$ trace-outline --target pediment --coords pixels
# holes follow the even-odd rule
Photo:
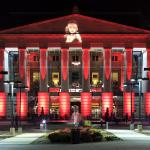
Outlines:
[[[65,27],[67,26],[68,22],[72,20],[76,21],[76,22],[78,26],[78,30],[80,34],[127,34],[136,34],[150,33],[150,31],[133,27],[120,24],[103,20],[77,14],[74,14],[70,15],[48,20],[35,23],[22,26],[5,30],[0,31],[0,34],[64,34],[65,32]]]

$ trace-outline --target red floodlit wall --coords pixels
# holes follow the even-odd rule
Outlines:
[[[131,116],[131,92],[125,92],[124,95],[123,105],[124,111],[124,115],[127,113],[130,118]],[[134,101],[135,95],[132,91],[132,112],[134,112]]]
[[[49,96],[47,92],[39,92],[38,95],[38,114],[39,116],[42,112],[42,107],[43,109],[44,113],[43,111],[44,115],[50,114],[49,113]]]
[[[102,114],[104,117],[107,107],[109,110],[109,115],[110,115],[113,109],[113,93],[111,92],[105,92],[103,93],[102,94]]]
[[[20,115],[22,119],[23,118],[27,117],[28,107],[27,93],[23,92],[21,92],[21,100],[20,98],[20,92],[17,93],[17,99],[16,97],[17,101],[17,113],[19,117]],[[20,102],[21,101],[21,104]]]
[[[25,72],[25,49],[19,49],[19,71],[21,80],[23,80],[24,82]]]
[[[91,115],[91,108],[92,98],[91,93],[87,92],[82,92],[81,95],[81,113],[83,117],[87,117]]]
[[[46,53],[47,49],[40,49],[40,69],[41,79],[44,80],[45,80],[47,70],[46,63],[47,58]]]
[[[68,74],[68,53],[67,49],[62,49],[61,53],[61,57],[62,69],[62,74],[63,80],[67,80]]]
[[[128,48],[130,49],[126,49],[126,57],[127,67],[126,72],[127,70],[127,80],[130,80],[131,79],[132,71],[132,49]]]
[[[88,75],[89,72],[89,61],[86,60],[90,60],[89,51],[88,49],[84,49],[83,52],[82,60],[83,60],[84,76],[84,79],[87,80],[88,78],[89,73]]]
[[[124,87],[123,83],[124,85],[124,53],[121,53],[121,79],[120,90],[123,91]]]
[[[148,49],[147,52],[147,67],[150,68],[150,49]],[[148,77],[150,80],[150,71],[147,71]]]
[[[4,92],[0,92],[0,117],[5,117],[6,115],[6,94]]]
[[[4,59],[4,49],[0,49],[0,71],[4,70],[3,69]],[[4,78],[3,77],[2,73],[1,75],[0,73],[0,79]]]
[[[109,80],[111,71],[111,49],[105,49],[105,76],[107,80]]]
[[[150,115],[150,92],[146,93],[144,93],[145,103],[145,113],[148,115]]]
[[[70,97],[69,93],[65,92],[63,92],[59,94],[59,107],[60,105],[59,109],[60,115],[61,118],[65,118],[70,116]]]

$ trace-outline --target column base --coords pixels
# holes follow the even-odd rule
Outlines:
[[[18,133],[21,134],[22,132],[22,127],[18,127]]]
[[[143,130],[142,124],[138,124],[137,126],[137,130],[138,132],[142,132]]]
[[[130,130],[134,130],[134,124],[132,122],[130,125]]]
[[[15,129],[16,128],[12,127],[10,129],[10,134],[13,136],[15,136],[16,132],[15,134]]]

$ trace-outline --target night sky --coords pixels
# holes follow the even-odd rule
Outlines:
[[[102,19],[119,23],[133,26],[148,29],[150,29],[150,2],[142,0],[138,1],[139,0],[119,0],[121,1],[115,0],[3,0],[3,2],[0,6],[0,30],[4,29],[14,27],[31,23],[41,21],[48,19],[62,16],[72,14],[73,7],[76,6],[79,8],[79,12],[80,14]]]

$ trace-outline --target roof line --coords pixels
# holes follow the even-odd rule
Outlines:
[[[13,28],[1,30],[0,33],[10,32],[14,30],[21,29],[25,27],[33,26],[39,24],[37,25],[49,22],[53,23],[52,22],[61,20],[69,17],[76,16],[81,16],[79,17],[86,19],[84,18],[98,22],[102,23],[100,22],[109,23],[111,25],[121,26],[132,30],[135,30],[147,33],[150,33],[150,30],[146,30],[144,29],[131,26],[125,25],[110,21],[108,21],[101,19],[91,17],[78,14],[71,14],[69,15],[63,16],[56,18],[46,20],[37,22],[35,23],[27,24],[22,26],[18,26]]]

